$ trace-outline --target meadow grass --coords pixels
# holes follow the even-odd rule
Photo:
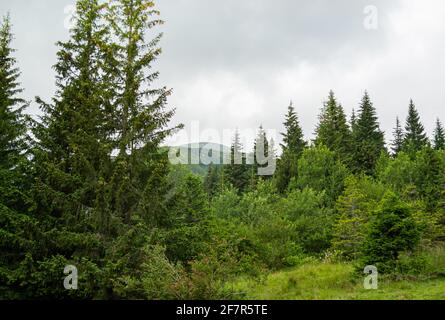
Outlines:
[[[258,300],[440,300],[445,299],[445,277],[441,276],[428,279],[420,280],[414,277],[397,280],[383,277],[379,278],[379,288],[375,290],[366,290],[363,286],[364,274],[362,278],[354,272],[354,265],[345,263],[312,263],[291,269],[269,274],[261,279],[241,278],[231,284],[231,288],[237,292],[238,298]]]

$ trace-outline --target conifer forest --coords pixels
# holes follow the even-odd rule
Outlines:
[[[282,97],[288,112],[282,114],[278,140],[268,135],[262,119],[257,119],[256,137],[247,148],[240,131],[233,135],[231,145],[217,145],[227,161],[191,164],[186,161],[173,162],[182,153],[190,151],[215,157],[215,147],[206,150],[204,141],[189,141],[201,145],[174,148],[166,141],[188,127],[175,117],[181,107],[169,104],[175,88],[159,85],[162,74],[155,63],[163,58],[162,14],[153,0],[76,0],[76,18],[69,31],[69,38],[57,43],[53,66],[55,89],[50,99],[37,96],[30,101],[23,93],[21,61],[17,58],[14,13],[1,12],[0,51],[0,300],[114,300],[373,299],[445,299],[445,128],[438,109],[435,123],[424,122],[424,105],[416,102],[415,88],[405,90],[406,109],[393,121],[393,132],[383,131],[379,108],[385,108],[370,89],[362,88],[362,98],[353,106],[345,106],[334,89],[327,88],[318,107],[319,119],[305,119],[302,110],[309,107],[288,96]],[[378,273],[378,289],[363,287],[364,277]],[[317,123],[310,138],[303,128],[307,121]],[[39,107],[37,115],[28,112],[31,105]]]

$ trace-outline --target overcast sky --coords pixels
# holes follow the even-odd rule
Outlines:
[[[198,121],[202,141],[215,140],[202,131],[213,129],[222,135],[224,129],[254,129],[260,125],[278,132],[283,130],[283,118],[290,100],[294,102],[307,139],[312,138],[320,109],[330,89],[334,90],[349,116],[353,108],[357,108],[364,90],[368,90],[377,109],[382,128],[390,139],[397,114],[405,121],[409,98],[414,99],[428,132],[431,136],[437,116],[445,121],[445,2],[441,0],[335,0],[273,0],[158,0],[157,4],[166,23],[162,28],[164,35],[162,45],[164,52],[156,66],[161,73],[161,82],[175,90],[168,103],[178,109],[173,123],[184,122],[189,140],[197,140],[191,134],[192,123]],[[22,73],[22,82],[27,100],[37,95],[49,100],[54,91],[54,73],[51,68],[55,61],[57,40],[66,40],[69,34],[65,26],[73,0],[0,0],[0,13],[11,12],[16,38],[14,44]],[[167,141],[172,144],[186,143],[186,136]],[[38,107],[32,102],[29,113],[38,113]]]

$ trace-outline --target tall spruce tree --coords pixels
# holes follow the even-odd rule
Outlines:
[[[304,139],[303,132],[300,125],[297,114],[291,102],[288,108],[288,112],[286,116],[284,124],[285,130],[282,134],[283,138],[283,142],[281,145],[282,151],[282,155],[278,163],[277,171],[275,176],[277,189],[281,192],[283,192],[287,189],[292,178],[296,178],[297,176],[298,160],[307,145]]]
[[[445,130],[442,124],[438,118],[436,122],[436,127],[434,133],[434,146],[435,150],[445,150]]]
[[[250,171],[246,162],[246,155],[243,151],[243,146],[241,142],[240,137],[238,130],[235,133],[231,147],[230,158],[230,163],[224,167],[224,178],[227,183],[229,183],[239,191],[237,192],[244,192],[249,185],[250,177]]]
[[[98,0],[78,0],[76,7],[76,21],[68,41],[58,43],[57,62],[55,66],[57,91],[51,103],[46,103],[38,98],[43,114],[33,130],[36,141],[33,158],[36,182],[33,187],[33,192],[36,203],[35,209],[41,220],[41,224],[47,226],[40,241],[45,249],[41,256],[32,257],[37,261],[41,260],[57,269],[70,262],[80,268],[96,268],[95,264],[100,264],[100,252],[104,249],[105,243],[99,240],[98,233],[103,233],[109,226],[111,218],[100,213],[106,205],[107,200],[104,194],[100,194],[111,162],[112,145],[110,138],[112,134],[110,116],[111,112],[110,93],[111,82],[104,70],[104,64],[107,60],[108,50],[108,29],[102,22],[106,5],[100,4]],[[58,272],[49,268],[40,274],[36,272],[34,276],[49,282],[47,296],[64,296],[74,294],[65,292],[60,287]],[[75,296],[94,297],[96,293],[94,289],[83,287]],[[98,275],[92,272],[87,274],[96,280],[88,279],[92,283],[100,281]]]
[[[33,203],[29,191],[30,187],[29,170],[29,163],[26,157],[27,145],[27,118],[24,114],[25,102],[21,97],[22,90],[19,83],[20,71],[16,66],[17,62],[13,55],[12,43],[13,39],[9,14],[3,18],[0,28],[0,231],[1,235],[0,248],[1,253],[0,262],[0,296],[4,299],[28,299],[33,298],[33,292],[28,290],[27,282],[32,269],[28,257],[33,256],[34,252],[38,250],[40,229],[37,220],[30,213]]]
[[[353,135],[353,154],[352,154],[354,170],[356,172],[363,172],[367,174],[373,174],[378,159],[379,159],[381,152],[385,150],[384,139],[384,133],[380,130],[375,108],[374,107],[367,92],[365,92],[360,105],[358,117],[354,126]]]
[[[353,135],[355,128],[355,127],[357,123],[357,116],[354,108],[352,111],[352,113],[350,123],[351,131]]]
[[[420,117],[412,99],[410,102],[405,128],[405,133],[403,143],[403,151],[407,152],[412,156],[414,156],[416,152],[427,146],[429,142],[425,132],[424,127],[420,121]]]
[[[303,132],[299,122],[297,112],[296,114],[292,101],[288,108],[288,112],[284,124],[286,132],[282,133],[283,139],[283,144],[281,144],[283,151],[287,151],[295,153],[301,155],[301,154],[306,146],[306,142],[304,140]]]
[[[393,135],[393,140],[391,144],[391,148],[392,152],[395,157],[401,150],[402,152],[404,135],[402,127],[398,116],[396,119],[396,127],[394,128]]]
[[[336,153],[337,157],[342,160],[345,164],[349,164],[351,160],[350,157],[351,133],[343,107],[339,104],[338,104],[333,91],[330,91],[328,99],[325,103],[320,116],[319,117],[319,123],[316,129],[316,134],[315,145],[319,146],[324,145],[330,150]]]
[[[33,131],[37,139],[36,164],[38,171],[39,188],[46,190],[45,197],[57,197],[58,206],[53,207],[47,213],[63,212],[66,217],[72,217],[76,220],[85,219],[89,211],[94,209],[96,201],[96,191],[100,189],[99,180],[109,166],[113,147],[110,139],[112,132],[110,115],[112,112],[109,87],[112,85],[103,69],[107,54],[108,28],[101,23],[107,7],[96,0],[79,0],[77,4],[76,22],[71,31],[71,38],[66,42],[59,42],[58,61],[54,68],[57,74],[56,80],[57,92],[50,105],[37,98],[43,112],[40,122]],[[59,192],[63,191],[63,197]]]
[[[426,208],[428,211],[433,212],[437,210],[437,207],[440,201],[443,190],[443,183],[445,176],[445,163],[441,156],[441,152],[436,151],[431,147],[428,146],[420,151],[416,159],[416,172],[417,176],[415,184],[417,188],[418,195],[424,199]]]
[[[274,157],[273,150],[270,150],[272,146],[269,141],[266,132],[261,125],[258,131],[258,134],[256,138],[255,137],[252,159],[253,157],[253,163],[251,166],[251,180],[250,182],[251,188],[254,188],[260,179],[270,179],[273,175],[266,175],[261,173],[263,173],[261,169],[266,169]]]
[[[207,174],[204,180],[204,187],[207,193],[209,200],[211,200],[217,193],[219,191],[218,188],[220,177],[220,167],[212,163],[208,166]]]
[[[247,155],[247,161],[250,166],[250,188],[253,189],[256,185],[259,179],[258,173],[258,169],[263,165],[259,163],[267,159],[268,147],[268,142],[265,130],[263,129],[262,125],[260,125],[257,136],[255,138],[254,142],[253,155]],[[258,158],[257,152],[260,156]],[[264,160],[263,158],[264,155]]]
[[[166,109],[167,98],[171,94],[171,90],[165,87],[155,88],[152,83],[159,77],[159,72],[151,70],[153,64],[162,51],[159,45],[162,34],[158,34],[151,38],[152,29],[164,23],[159,17],[160,13],[154,7],[154,2],[149,0],[111,0],[108,18],[112,26],[115,41],[112,45],[114,61],[111,65],[111,73],[115,78],[114,93],[114,117],[116,125],[116,146],[118,150],[117,165],[112,185],[115,208],[120,216],[128,223],[135,212],[147,219],[156,214],[150,210],[156,206],[144,205],[144,195],[148,195],[150,190],[146,189],[145,182],[152,169],[150,166],[157,166],[165,155],[160,155],[158,149],[161,142],[169,135],[179,127],[168,128],[169,121],[174,114],[174,109]],[[164,199],[156,199],[162,203]]]
[[[19,96],[23,91],[20,87],[18,80],[20,73],[16,66],[16,60],[13,56],[14,51],[11,46],[13,38],[11,27],[10,18],[8,14],[3,20],[0,30],[0,168],[9,169],[16,165],[17,160],[26,147],[25,140],[26,131],[25,116],[22,112],[26,106],[26,102]]]
[[[166,128],[175,111],[174,109],[166,110],[167,97],[171,94],[172,90],[165,87],[153,88],[152,84],[160,76],[158,71],[151,72],[151,67],[163,50],[158,46],[163,34],[158,34],[152,39],[147,39],[149,31],[164,23],[159,17],[160,12],[154,9],[154,2],[150,0],[112,0],[110,10],[109,18],[112,24],[114,33],[118,40],[114,45],[115,67],[113,71],[118,84],[115,89],[117,98],[116,102],[117,110],[116,119],[118,123],[118,145],[121,156],[130,155],[139,149],[157,148],[161,142],[177,128]]]

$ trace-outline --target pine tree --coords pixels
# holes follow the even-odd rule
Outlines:
[[[24,299],[33,298],[33,292],[27,290],[27,281],[32,271],[32,267],[26,257],[30,257],[38,250],[40,229],[37,220],[29,213],[34,206],[30,195],[29,162],[26,157],[27,147],[27,118],[24,114],[25,102],[20,96],[22,92],[19,82],[20,72],[16,66],[17,62],[13,55],[14,50],[11,46],[13,39],[9,14],[7,15],[0,26],[0,231],[1,235],[0,248],[1,255],[0,260],[0,296],[4,299]]]
[[[244,192],[247,188],[249,184],[250,176],[250,171],[246,163],[246,155],[243,151],[243,147],[240,140],[240,136],[238,131],[236,131],[231,147],[230,159],[230,163],[224,167],[224,178],[226,182],[230,184],[240,192]]]
[[[113,27],[114,34],[118,40],[113,44],[115,57],[114,66],[114,75],[118,85],[115,87],[117,113],[115,118],[118,123],[118,144],[120,156],[124,157],[144,148],[156,149],[163,140],[178,128],[167,128],[168,123],[176,110],[166,110],[167,97],[173,92],[165,87],[152,88],[152,84],[160,76],[158,71],[151,72],[151,66],[162,52],[159,43],[163,34],[159,34],[150,40],[147,39],[148,31],[164,23],[159,17],[160,13],[154,9],[154,2],[150,0],[112,0],[110,10],[109,18]]]
[[[405,127],[405,134],[403,142],[403,151],[407,152],[412,156],[414,156],[416,152],[427,146],[429,143],[423,126],[420,121],[420,117],[412,99],[410,102],[408,114]]]
[[[113,31],[112,55],[114,59],[110,65],[111,73],[114,80],[114,118],[116,125],[116,148],[120,151],[116,160],[119,165],[119,174],[115,173],[121,179],[115,179],[112,188],[114,193],[117,213],[128,223],[133,215],[140,209],[137,202],[142,201],[140,191],[145,188],[144,183],[148,178],[140,173],[149,174],[146,162],[156,153],[161,142],[169,135],[180,127],[168,128],[168,124],[175,111],[166,109],[167,98],[171,94],[171,90],[165,87],[157,88],[153,87],[153,83],[159,76],[159,72],[151,70],[152,65],[162,52],[159,46],[162,33],[149,40],[151,30],[164,22],[159,18],[160,13],[154,7],[154,2],[150,0],[112,0],[110,4],[108,18]],[[148,206],[141,212],[137,213],[143,216],[154,214]],[[162,202],[164,199],[156,199]]]
[[[305,149],[301,157],[298,161],[298,178],[290,185],[290,189],[297,188],[301,190],[308,188],[318,192],[324,192],[326,197],[327,202],[335,202],[339,195],[343,192],[345,179],[350,173],[344,164],[340,160],[336,158],[336,154],[325,146],[321,145]]]
[[[205,191],[201,178],[189,173],[179,183],[176,196],[174,201],[175,203],[172,209],[175,213],[175,224],[167,230],[167,237],[166,241],[167,249],[167,255],[172,261],[177,262],[187,263],[197,258],[197,253],[201,251],[204,244],[205,239],[209,236],[206,230],[209,208],[208,196]]]
[[[253,158],[253,163],[251,166],[251,176],[250,187],[254,188],[259,180],[262,179],[266,180],[271,178],[272,175],[264,174],[263,170],[269,171],[265,169],[270,167],[271,161],[274,161],[274,157],[273,150],[271,150],[272,145],[270,143],[267,136],[266,132],[261,125],[258,131],[258,134],[254,142],[254,146],[252,158]]]
[[[185,180],[185,182],[180,191],[180,196],[181,200],[179,202],[178,211],[180,215],[182,215],[186,223],[190,224],[195,223],[205,218],[207,214],[208,210],[208,203],[201,179],[198,177],[193,175],[189,175]]]
[[[106,21],[111,27],[111,43],[107,47],[107,62],[104,71],[112,81],[110,93],[112,103],[113,137],[112,144],[117,156],[112,163],[111,178],[107,183],[111,201],[110,210],[115,221],[120,222],[120,227],[112,245],[124,252],[131,252],[131,264],[126,266],[120,262],[123,258],[112,254],[105,257],[108,282],[106,286],[107,296],[122,297],[144,298],[144,291],[134,290],[126,283],[142,284],[143,269],[151,263],[145,249],[151,238],[153,228],[165,230],[173,226],[176,222],[174,199],[167,196],[171,193],[173,186],[167,181],[170,168],[167,154],[160,146],[166,137],[183,126],[169,127],[169,123],[176,110],[167,108],[167,99],[172,90],[163,87],[155,87],[154,82],[159,78],[159,72],[152,70],[153,64],[162,51],[159,45],[162,34],[153,35],[154,29],[163,23],[152,0],[110,0],[107,9]],[[131,235],[137,234],[138,240],[132,241]]]
[[[95,268],[101,264],[99,252],[103,251],[106,244],[98,238],[100,233],[109,235],[112,218],[110,214],[109,192],[106,186],[110,173],[112,146],[111,98],[109,89],[112,85],[105,70],[104,64],[108,61],[108,44],[109,30],[102,22],[106,5],[100,4],[98,0],[78,0],[76,7],[76,22],[70,33],[70,40],[58,43],[57,62],[55,66],[57,91],[51,103],[46,103],[37,98],[43,112],[39,123],[34,124],[33,132],[36,139],[35,144],[33,162],[35,174],[35,183],[32,190],[36,204],[35,209],[46,229],[41,237],[41,244],[45,249],[45,255],[32,257],[40,263],[53,265],[56,269],[70,261],[80,268]],[[34,275],[48,282],[46,296],[65,296],[69,294],[60,290],[58,273],[48,269]],[[85,288],[74,294],[92,298],[97,292],[92,288]],[[91,272],[88,277],[97,278],[97,274]],[[91,247],[97,248],[92,252]],[[36,282],[37,289],[40,282]]]
[[[16,59],[12,56],[14,51],[11,47],[13,36],[11,32],[11,24],[9,14],[4,19],[0,29],[0,168],[5,169],[9,169],[15,166],[18,159],[25,148],[26,128],[25,118],[23,111],[26,106],[26,102],[18,96],[23,91],[19,86],[18,80],[20,73],[16,66]]]
[[[68,41],[58,43],[59,50],[57,54],[58,60],[54,68],[57,74],[56,81],[57,90],[51,105],[37,98],[43,112],[40,123],[35,126],[34,133],[37,139],[37,147],[35,151],[35,163],[38,173],[36,186],[47,199],[55,198],[53,202],[59,204],[47,210],[49,215],[58,215],[61,211],[68,220],[73,219],[78,222],[85,220],[98,204],[101,211],[103,207],[98,202],[96,191],[102,190],[109,175],[108,169],[111,165],[111,155],[113,148],[111,137],[113,133],[111,116],[112,112],[110,93],[111,81],[104,71],[107,60],[109,29],[101,23],[106,7],[97,0],[82,0],[77,2],[77,18]],[[101,213],[100,216],[106,220],[97,219],[98,229],[102,228],[102,222],[107,221]]]
[[[435,211],[440,200],[442,191],[442,185],[444,177],[445,168],[445,164],[441,158],[440,152],[437,151],[430,147],[426,147],[419,152],[416,161],[416,175],[417,175],[415,184],[419,194],[425,201],[427,210],[431,212]]]
[[[396,126],[393,132],[393,136],[394,136],[391,149],[393,153],[395,156],[400,152],[402,151],[403,145],[403,141],[404,137],[403,130],[401,126],[399,118],[397,116],[396,121]]]
[[[216,194],[217,194],[220,177],[220,171],[219,167],[211,163],[208,167],[208,169],[204,182],[204,187],[208,195],[210,201]]]
[[[442,124],[438,118],[436,122],[436,127],[434,133],[434,146],[435,150],[445,150],[445,129],[443,128]]]
[[[292,178],[296,178],[298,173],[297,170],[298,164],[298,160],[307,145],[304,139],[303,132],[300,126],[297,114],[291,102],[288,108],[288,112],[284,123],[285,131],[282,135],[283,137],[283,144],[281,144],[282,152],[281,160],[279,160],[276,175],[276,184],[277,188],[280,192],[284,192],[287,188]]]
[[[304,140],[303,132],[299,123],[298,117],[293,106],[293,103],[291,102],[288,108],[288,112],[286,116],[285,122],[284,124],[286,132],[282,133],[283,139],[283,143],[281,146],[284,152],[289,152],[301,155],[301,154],[306,146],[306,142]]]
[[[354,134],[356,123],[357,125],[357,118],[356,113],[354,108],[352,111],[352,113],[350,123],[351,130],[352,134]]]
[[[386,273],[392,273],[401,252],[412,251],[416,248],[420,240],[420,232],[419,227],[414,218],[409,207],[403,202],[392,192],[388,191],[377,210],[368,228],[368,231],[363,242],[361,256],[361,266],[374,265],[378,268],[379,272]]]
[[[367,92],[365,93],[361,103],[358,117],[354,126],[353,137],[353,152],[352,156],[354,165],[354,171],[359,172],[363,172],[367,174],[373,174],[374,172],[375,166],[380,156],[381,152],[385,150],[384,141],[384,133],[380,130],[375,108],[374,107]]]
[[[338,104],[333,91],[330,91],[328,99],[325,103],[320,116],[319,117],[319,123],[316,129],[316,136],[315,143],[317,146],[324,145],[330,150],[336,153],[337,157],[342,160],[345,164],[349,164],[350,160],[349,158],[351,139],[351,132],[347,122],[345,113],[342,106]]]
[[[369,199],[367,199],[366,194],[360,187],[359,181],[355,176],[351,176],[346,182],[346,188],[343,194],[337,199],[336,208],[339,216],[334,228],[334,232],[332,244],[334,249],[341,251],[344,256],[352,259],[357,257],[363,240],[367,222],[370,216],[369,211],[372,207],[369,203]]]

